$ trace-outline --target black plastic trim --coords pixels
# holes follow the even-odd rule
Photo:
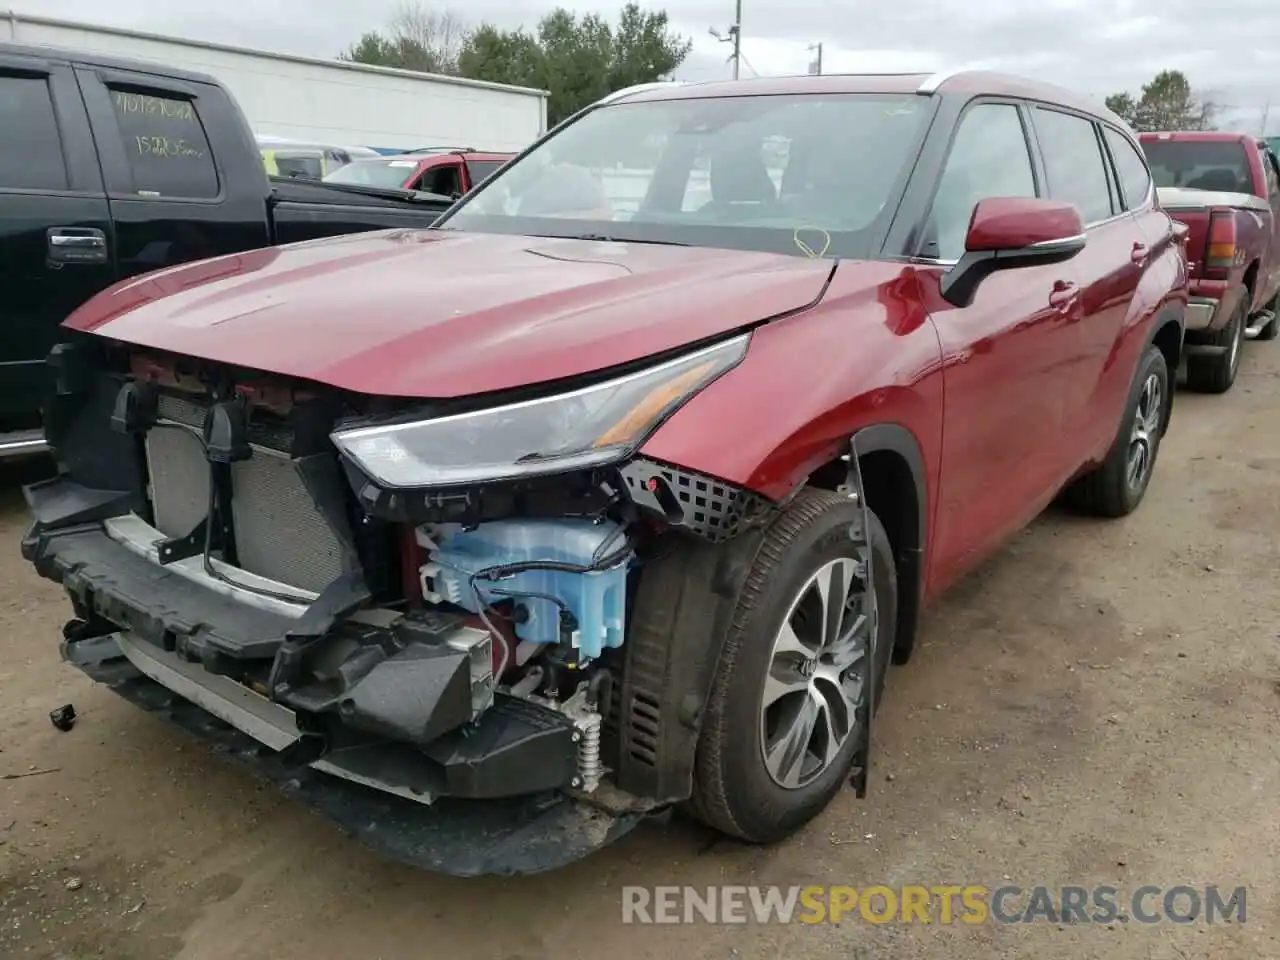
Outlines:
[[[137,554],[109,537],[100,524],[95,523],[50,530],[34,525],[23,540],[22,551],[41,576],[63,585],[80,613],[91,612],[121,628],[130,630],[162,649],[178,649],[190,660],[201,661],[207,648],[238,660],[272,656],[296,621],[282,615],[251,607],[204,587]]]
[[[904,459],[912,478],[916,502],[915,535],[912,542],[898,542],[894,544],[897,579],[899,587],[899,607],[897,614],[894,656],[896,662],[905,662],[914,649],[924,597],[926,559],[929,525],[929,507],[927,473],[923,453],[913,434],[900,424],[885,423],[868,426],[858,431],[852,439],[853,448],[859,458],[878,452],[891,452]],[[866,480],[865,475],[862,480],[865,491]]]
[[[684,528],[713,543],[720,543],[733,538],[769,511],[771,503],[767,498],[718,478],[692,470],[645,457],[638,457],[619,467],[618,473],[625,493],[633,503],[659,517],[669,526]]]

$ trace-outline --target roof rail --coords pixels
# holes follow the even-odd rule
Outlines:
[[[478,152],[474,147],[468,146],[445,146],[437,145],[431,146],[417,147],[401,151],[401,153],[407,154],[416,153],[425,153]]]
[[[648,90],[674,86],[684,85],[685,81],[672,80],[668,81],[657,81],[632,85],[607,94],[595,102],[596,106],[607,104],[628,95]]]
[[[923,95],[930,95],[936,92],[948,80],[962,73],[967,72],[967,68],[955,68],[936,72],[925,79],[917,89],[917,93]]]

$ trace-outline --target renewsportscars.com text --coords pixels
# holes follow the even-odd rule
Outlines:
[[[1026,924],[1040,922],[1060,924],[1246,923],[1246,888],[1142,885],[1128,892],[1109,886],[1050,886],[916,885],[893,887],[876,885],[858,888],[851,886],[814,886],[622,887],[622,922],[629,924],[740,924],[839,923],[843,922],[941,924]]]

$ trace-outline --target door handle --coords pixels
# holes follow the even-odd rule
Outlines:
[[[1078,285],[1072,282],[1064,281],[1057,281],[1049,297],[1050,306],[1059,310],[1064,310],[1072,305],[1078,300],[1080,293]]]
[[[1139,242],[1135,242],[1132,248],[1131,255],[1131,261],[1136,264],[1144,264],[1148,257],[1149,251],[1147,246]]]
[[[103,263],[108,261],[107,240],[103,230],[95,228],[65,227],[52,227],[47,230],[47,246],[49,262],[58,264]]]

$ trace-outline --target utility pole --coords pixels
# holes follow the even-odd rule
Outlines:
[[[740,73],[741,51],[741,28],[742,0],[735,0],[735,21],[728,29],[728,36],[724,36],[714,27],[709,30],[710,35],[719,41],[732,43],[732,52],[730,59],[732,66],[732,75],[734,80],[739,79]]]
[[[1264,106],[1262,113],[1259,133],[1259,137],[1265,138],[1266,137],[1270,108],[1270,100],[1268,100]]]
[[[731,30],[733,42],[733,80],[739,79],[741,55],[741,26],[742,0],[735,0],[735,20]]]
[[[822,75],[823,42],[809,45],[808,49],[812,52],[816,50],[816,59],[810,63],[809,72],[812,75]]]

